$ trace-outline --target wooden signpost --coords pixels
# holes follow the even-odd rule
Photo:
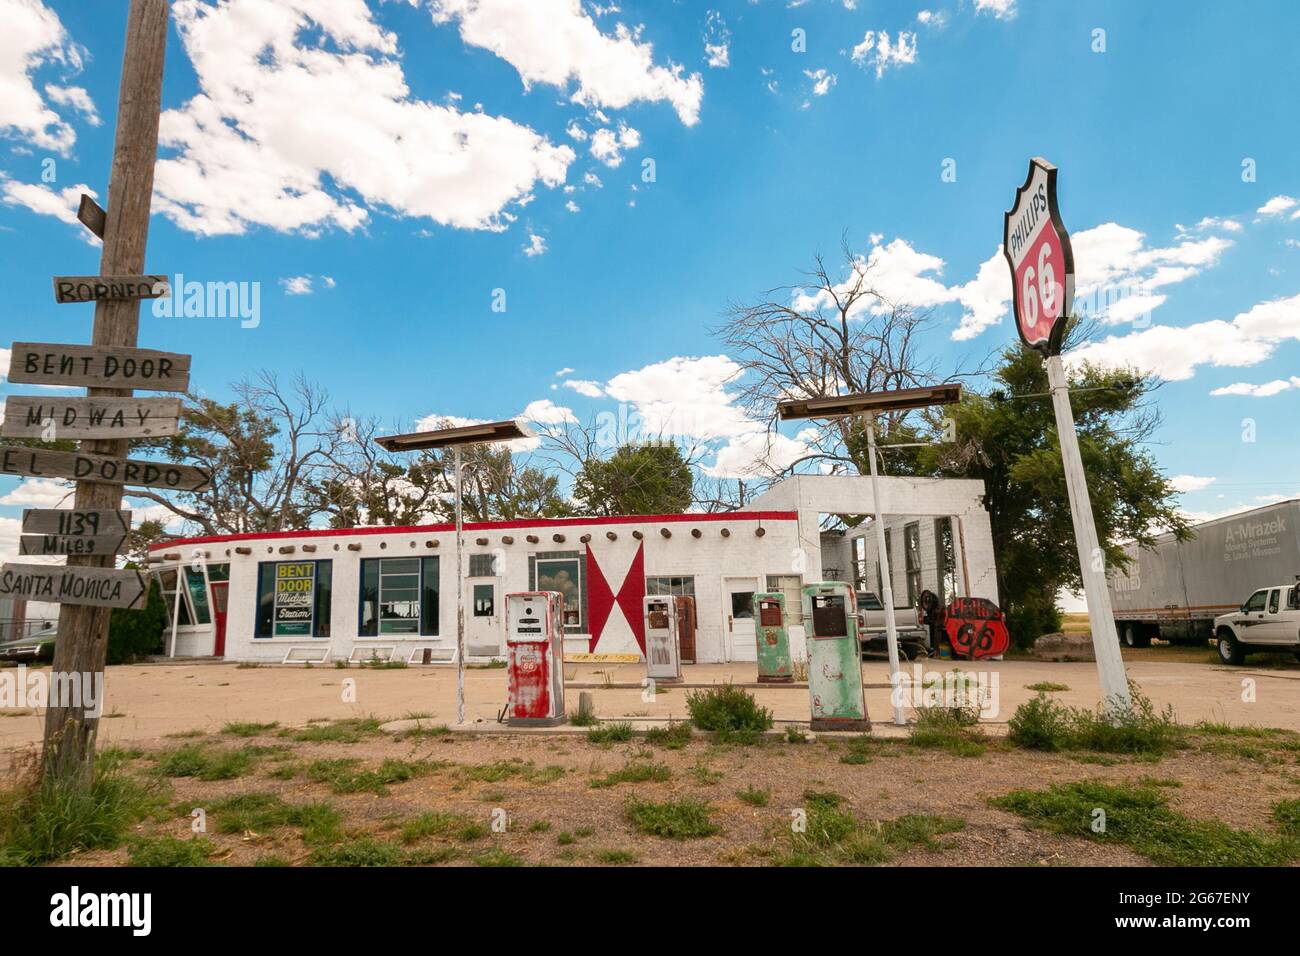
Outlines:
[[[8,379],[11,383],[63,386],[130,388],[184,392],[189,386],[190,356],[152,350],[94,346],[15,342],[12,346]]]
[[[129,531],[132,513],[128,511],[111,510],[37,509],[28,509],[23,512],[21,531],[25,534],[82,535],[99,535],[119,532],[124,535]]]
[[[170,285],[167,277],[160,275],[126,275],[106,276],[57,276],[52,279],[56,303],[62,304],[120,300],[135,300],[165,297],[170,294]]]
[[[142,438],[172,436],[179,432],[180,398],[54,398],[38,396],[9,396],[5,402],[5,419],[0,428],[0,436],[15,438]]]
[[[143,608],[149,585],[144,574],[136,570],[120,570],[109,567],[86,567],[6,563],[0,571],[0,595],[33,601],[52,602],[91,607],[136,609]],[[65,633],[61,626],[59,633]]]
[[[45,534],[41,535],[23,535],[20,539],[19,555],[115,555],[121,552],[126,539],[125,532],[114,535],[84,535],[80,536]]]
[[[210,486],[212,476],[207,470],[193,466],[136,459],[126,459],[81,453],[17,446],[0,446],[0,474],[30,477],[48,477],[157,488],[192,493],[202,492]]]

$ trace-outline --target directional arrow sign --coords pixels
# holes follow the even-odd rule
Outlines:
[[[55,398],[28,396],[11,396],[6,399],[4,421],[0,428],[0,436],[26,438],[68,438],[108,439],[157,437],[175,435],[179,432],[180,398]]]
[[[192,466],[134,459],[126,459],[45,449],[0,445],[0,474],[34,477],[51,477],[158,488],[194,493],[205,491],[211,482],[211,473],[205,469]]]
[[[0,595],[34,601],[134,609],[144,607],[148,585],[145,575],[135,570],[7,563],[0,567]]]
[[[106,225],[106,211],[88,195],[82,193],[77,218],[98,238],[103,239]]]
[[[127,536],[123,533],[118,534],[73,536],[69,535],[45,534],[21,536],[19,554],[26,555],[112,555],[120,553]]]
[[[191,357],[187,355],[135,348],[15,342],[11,349],[9,381],[13,383],[64,386],[125,388],[183,392],[188,388]]]
[[[104,534],[125,534],[130,530],[131,511],[103,510],[36,509],[28,509],[23,512],[21,533],[28,534],[43,534],[67,536],[92,536]]]
[[[148,299],[164,297],[170,295],[170,285],[166,275],[128,275],[124,276],[57,276],[52,279],[56,303],[61,304],[91,302],[106,300]]]

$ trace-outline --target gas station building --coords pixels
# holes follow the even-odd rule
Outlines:
[[[875,548],[870,523],[843,533],[822,534],[828,515],[862,515],[874,509],[869,479],[849,476],[796,476],[777,483],[743,509],[727,513],[540,519],[465,524],[463,588],[467,660],[490,660],[505,655],[504,595],[524,591],[557,591],[564,595],[564,652],[569,660],[640,660],[646,652],[642,602],[647,595],[684,594],[695,598],[697,661],[707,663],[756,660],[752,594],[772,590],[786,594],[792,655],[806,655],[800,591],[804,584],[838,578],[875,590]],[[171,656],[266,663],[384,659],[420,664],[455,660],[457,575],[454,526],[441,524],[409,527],[359,527],[197,537],[163,542],[151,548],[150,571],[159,576],[172,625],[166,631],[165,652]],[[918,586],[997,601],[991,539],[980,481],[889,477],[880,479],[898,605]]]

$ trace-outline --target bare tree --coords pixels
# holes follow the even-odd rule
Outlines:
[[[845,239],[842,243],[842,275],[837,275],[819,254],[804,286],[771,289],[755,304],[731,303],[724,325],[714,330],[743,370],[737,378],[740,403],[751,417],[768,425],[768,445],[755,470],[754,479],[781,477],[812,461],[829,462],[833,471],[859,466],[854,435],[858,425],[847,418],[824,423],[808,422],[800,432],[808,453],[792,461],[777,452],[776,405],[790,398],[814,398],[917,386],[936,381],[937,363],[921,356],[920,343],[932,313],[890,299],[876,287],[870,260],[853,252]],[[891,413],[884,416],[886,428],[899,424],[907,413]]]

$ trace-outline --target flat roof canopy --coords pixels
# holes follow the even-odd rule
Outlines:
[[[849,415],[901,410],[960,402],[962,386],[958,383],[946,383],[940,385],[809,399],[794,399],[778,403],[778,416],[782,420],[841,417]]]
[[[377,444],[389,451],[412,451],[461,445],[494,442],[535,437],[535,433],[520,420],[514,419],[377,438]]]

